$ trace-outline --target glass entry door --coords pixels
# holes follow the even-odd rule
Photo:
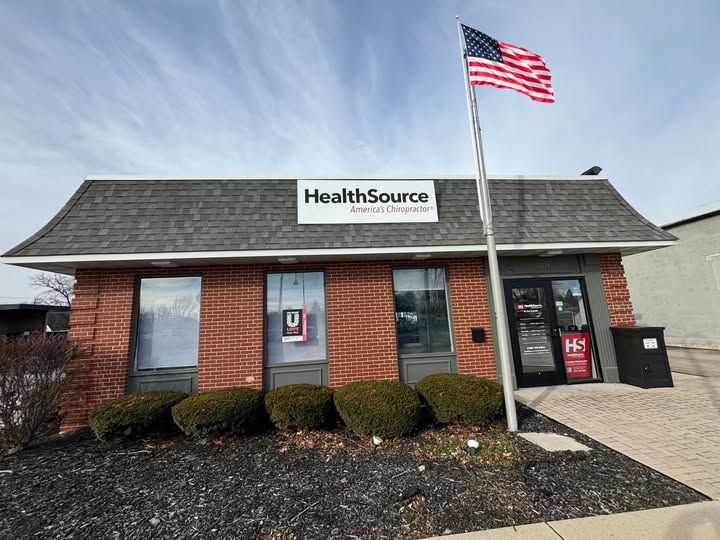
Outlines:
[[[560,278],[556,279],[527,279],[506,281],[505,292],[517,382],[519,387],[553,385],[568,382],[581,382],[597,380],[599,376],[596,364],[591,330],[583,280],[579,278]]]

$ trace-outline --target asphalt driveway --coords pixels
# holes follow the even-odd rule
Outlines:
[[[532,388],[515,391],[516,399],[545,415],[591,437],[599,442],[632,458],[715,499],[720,499],[720,377],[707,377],[677,373],[673,373],[675,388],[643,389],[629,385],[605,383]]]

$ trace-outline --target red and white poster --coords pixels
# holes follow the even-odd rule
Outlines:
[[[303,308],[301,309],[288,309],[282,311],[283,321],[282,338],[282,342],[307,342],[307,310]]]
[[[566,372],[568,378],[586,378],[592,376],[591,361],[590,334],[586,332],[571,332],[569,333],[563,333],[561,337],[561,343]]]

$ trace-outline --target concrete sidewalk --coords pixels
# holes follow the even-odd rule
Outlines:
[[[438,537],[429,540],[585,540],[595,539],[630,540],[707,540],[720,538],[720,501],[712,501],[650,510],[541,523]]]

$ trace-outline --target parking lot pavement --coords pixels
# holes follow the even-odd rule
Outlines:
[[[704,377],[674,373],[675,388],[642,389],[631,385],[602,383],[519,389],[515,393],[516,399],[543,414],[591,437],[598,441],[715,499],[720,499],[720,377]]]

